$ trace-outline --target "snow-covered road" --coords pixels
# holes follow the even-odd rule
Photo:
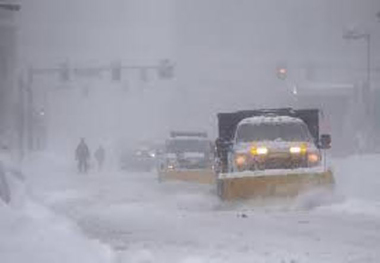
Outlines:
[[[60,213],[76,221],[88,236],[108,244],[119,252],[121,262],[201,263],[206,262],[280,262],[380,262],[380,180],[377,169],[380,156],[361,156],[334,161],[337,184],[337,196],[326,198],[319,193],[302,198],[291,204],[259,206],[250,204],[223,204],[215,197],[215,189],[210,186],[173,182],[158,184],[155,173],[129,173],[117,171],[79,175],[69,169],[64,163],[48,166],[35,162],[28,167],[34,193],[41,201]]]

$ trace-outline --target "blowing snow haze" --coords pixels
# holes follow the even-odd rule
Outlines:
[[[380,175],[380,0],[0,0],[0,263],[7,263],[92,263],[321,263],[380,263]]]
[[[74,136],[89,134],[96,136],[103,134],[122,136],[145,137],[163,136],[171,129],[203,129],[207,127],[207,132],[215,133],[215,114],[220,111],[277,105],[289,105],[290,95],[288,82],[279,81],[275,76],[276,66],[283,65],[290,69],[289,78],[305,79],[305,69],[313,68],[315,81],[346,83],[360,80],[365,68],[364,50],[361,43],[348,43],[342,37],[345,28],[355,27],[365,31],[379,31],[374,11],[380,8],[377,0],[357,1],[308,1],[296,0],[286,1],[214,0],[202,1],[144,0],[80,1],[34,0],[25,1],[21,17],[21,61],[38,66],[53,66],[66,61],[73,65],[109,64],[113,61],[121,61],[126,64],[149,64],[164,58],[174,61],[176,79],[169,81],[157,81],[150,75],[147,82],[141,84],[137,76],[126,73],[121,83],[112,83],[105,77],[101,79],[81,79],[76,88],[58,90],[61,83],[39,84],[39,86],[49,85],[49,94],[60,101],[50,109],[61,113],[51,113],[52,129],[62,130],[69,125]],[[84,86],[90,90],[88,98],[80,100],[77,95]],[[353,75],[344,71],[345,65],[352,67]],[[378,40],[378,34],[374,34],[374,41]]]

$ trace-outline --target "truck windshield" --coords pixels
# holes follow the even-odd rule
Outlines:
[[[186,140],[182,139],[177,139],[179,140],[168,140],[166,148],[168,153],[179,153],[192,152],[205,153],[209,153],[211,148],[210,145],[209,141],[205,140],[187,139]]]
[[[248,124],[243,124],[239,126],[236,135],[236,141],[239,142],[267,141],[273,141],[277,140],[288,141],[312,141],[312,138],[310,134],[306,125],[302,123],[263,123],[258,125]]]

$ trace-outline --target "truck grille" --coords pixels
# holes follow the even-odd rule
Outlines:
[[[308,164],[305,157],[296,157],[286,154],[284,155],[270,155],[263,158],[264,159],[254,161],[254,162],[251,167],[251,170],[255,170],[276,169],[289,169],[304,168],[308,167]]]

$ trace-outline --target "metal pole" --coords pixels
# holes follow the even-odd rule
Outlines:
[[[18,131],[19,139],[18,137],[19,143],[18,147],[19,149],[19,155],[20,161],[23,160],[24,156],[24,150],[25,144],[24,146],[25,132],[25,97],[24,99],[25,84],[24,79],[20,76],[18,84],[18,101],[19,99],[18,108]]]
[[[364,97],[365,95],[365,105],[366,113],[367,125],[369,128],[367,132],[368,132],[366,140],[366,147],[370,150],[373,146],[374,145],[370,142],[373,142],[373,127],[372,123],[373,115],[373,98],[371,92],[371,36],[369,33],[362,36],[367,42],[367,66],[366,70],[367,72],[365,90]]]
[[[33,83],[33,74],[32,69],[29,69],[28,74],[26,89],[27,95],[27,131],[28,151],[32,151],[34,147],[34,141],[33,120],[33,91],[32,87]]]
[[[366,38],[367,40],[367,78],[368,88],[370,91],[371,83],[371,36],[369,33]]]

